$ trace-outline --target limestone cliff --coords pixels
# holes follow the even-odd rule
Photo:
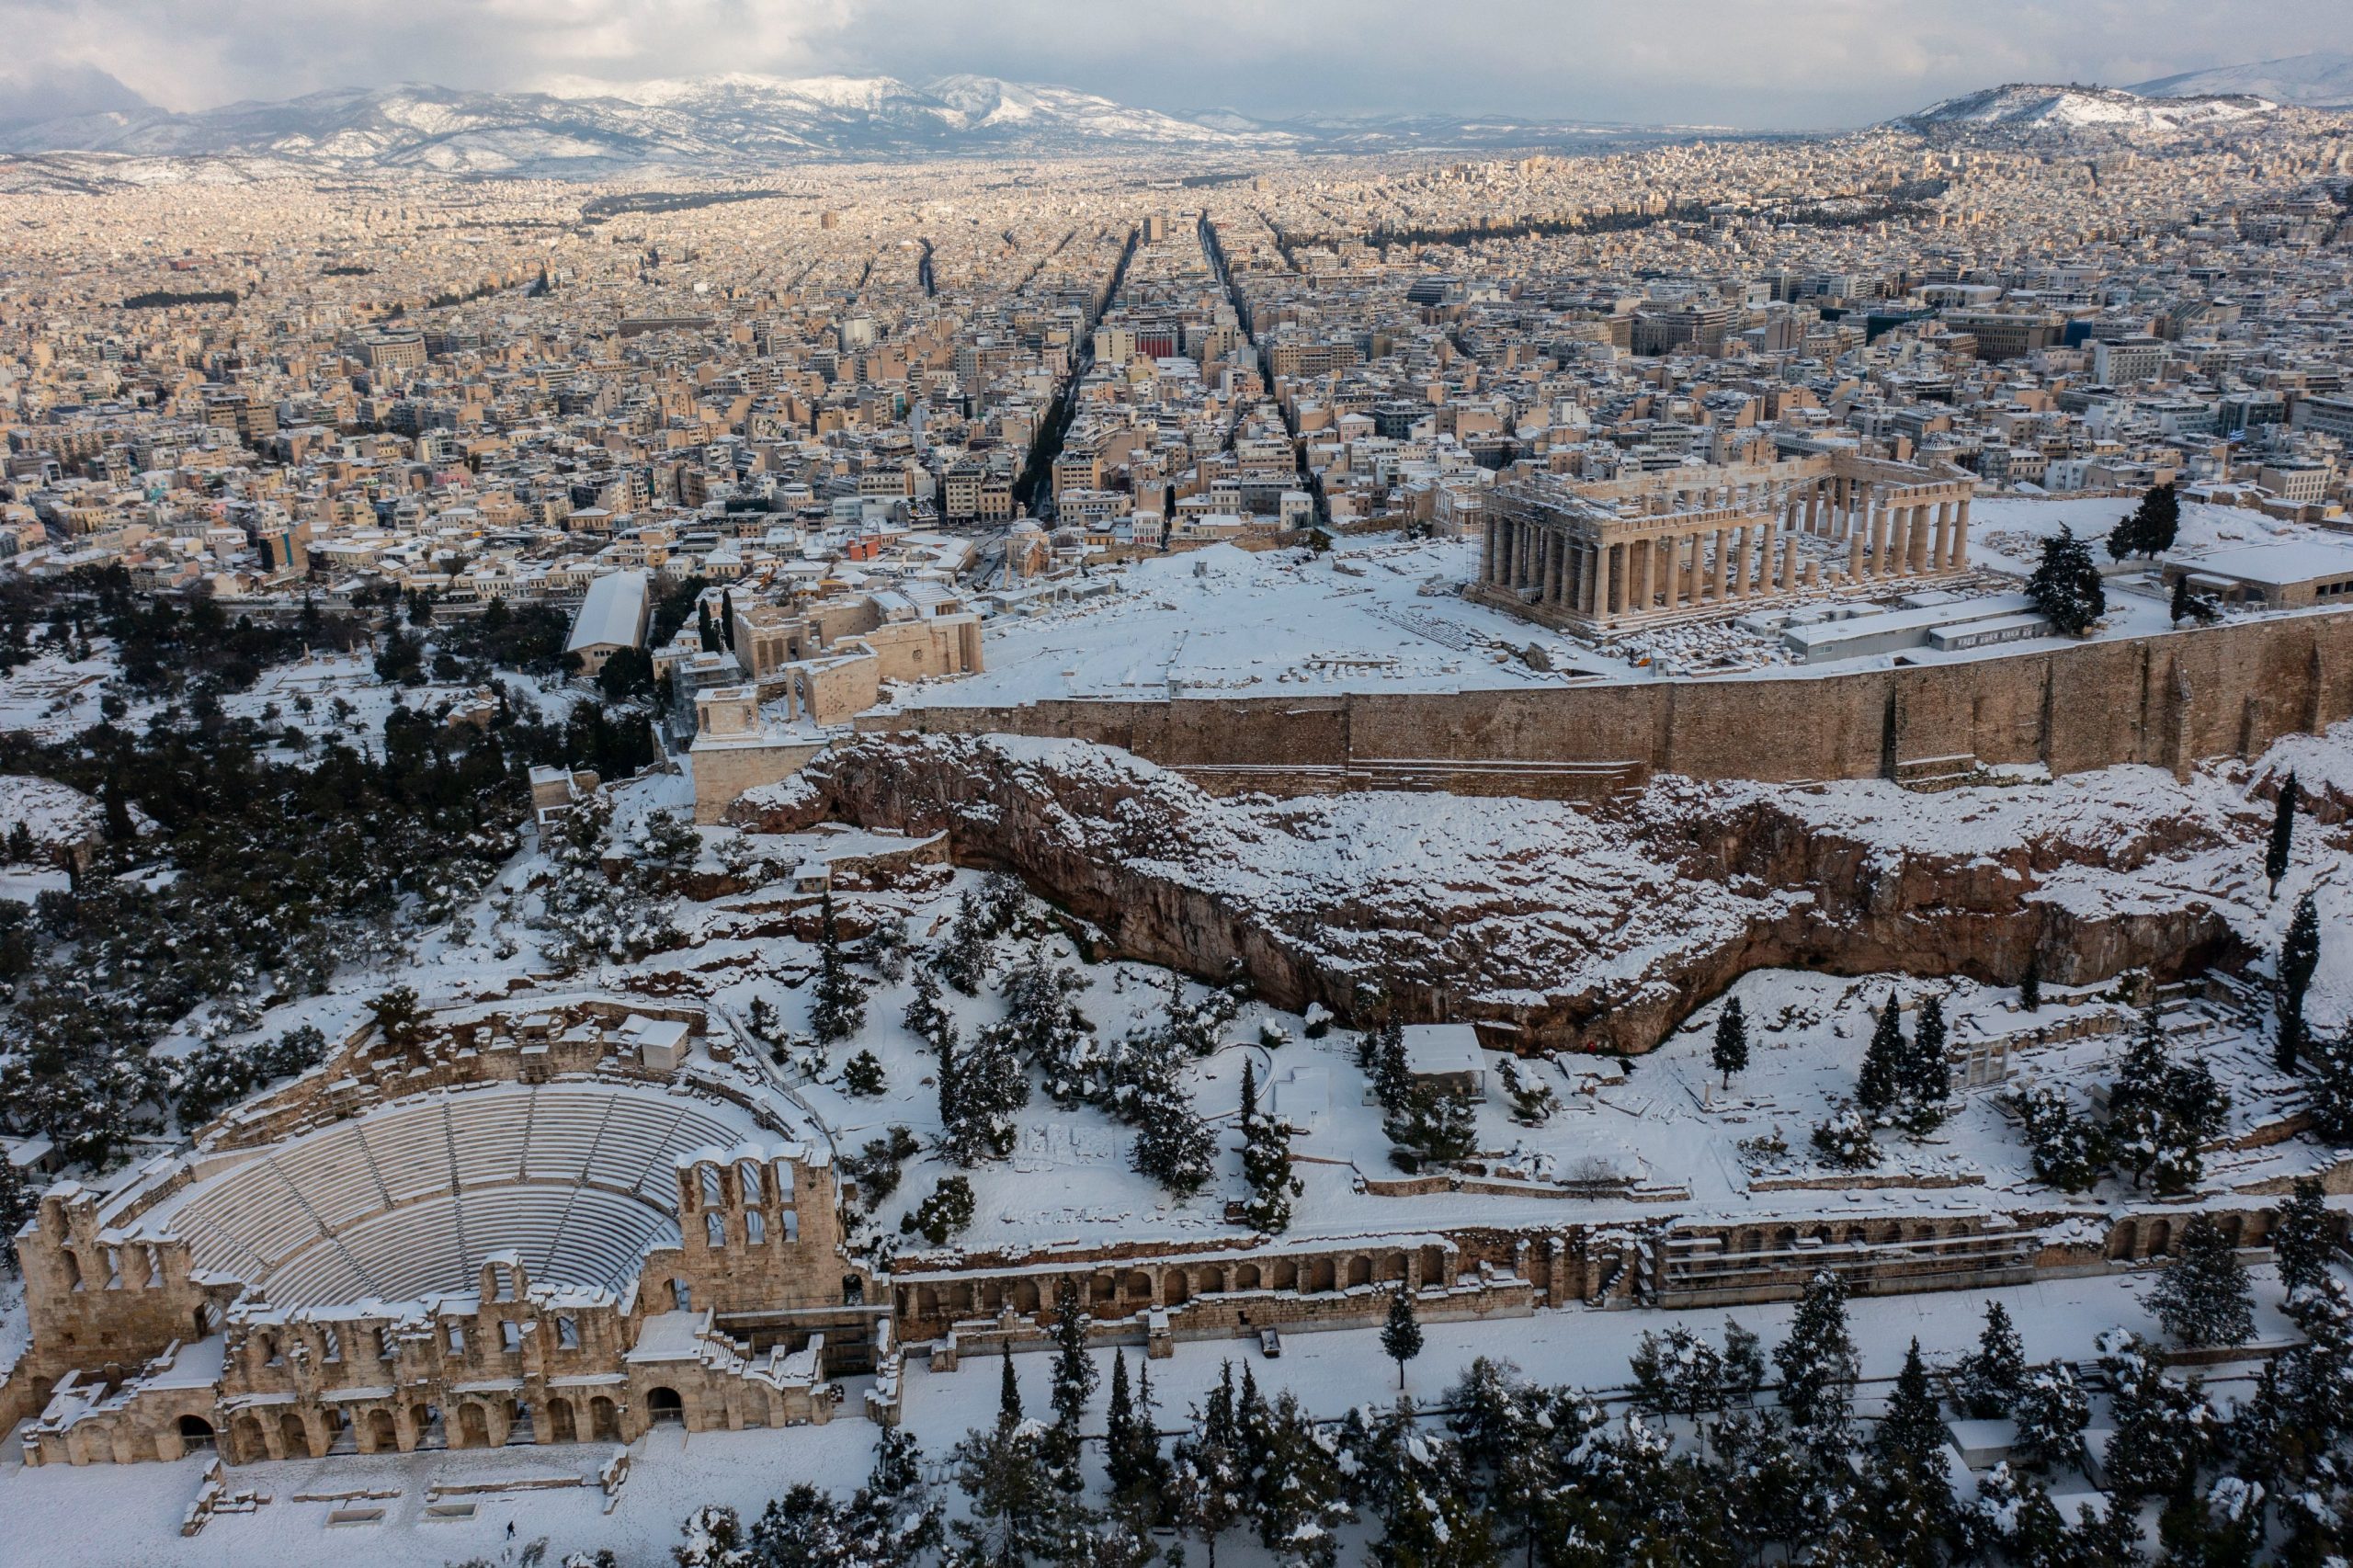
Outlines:
[[[2268,812],[2211,777],[2182,785],[2154,768],[2116,768],[2051,781],[1917,793],[1880,782],[1800,788],[1666,779],[1608,806],[1428,794],[1364,793],[1288,799],[1216,797],[1130,754],[1084,743],[1002,736],[875,736],[833,749],[795,779],[747,796],[732,819],[753,831],[792,831],[828,819],[917,834],[946,833],[958,863],[1017,872],[1041,894],[1100,926],[1121,954],[1214,977],[1238,962],[1267,998],[1294,1009],[1318,1000],[1346,1018],[1384,994],[1415,1017],[1476,1020],[1493,1042],[1538,1049],[1650,1050],[1693,1008],[1752,968],[1790,965],[1836,972],[1905,971],[2014,982],[2037,950],[2047,980],[2085,983],[2140,967],[2167,977],[2248,956],[2228,916],[2241,861],[2252,870]]]

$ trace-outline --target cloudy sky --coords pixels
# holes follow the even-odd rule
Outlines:
[[[153,103],[179,110],[339,85],[426,80],[456,87],[517,88],[577,76],[619,81],[721,71],[883,74],[918,80],[954,71],[1057,83],[1174,112],[1232,105],[1254,115],[1404,109],[1782,128],[1865,124],[1959,92],[2009,80],[2128,83],[2208,66],[2353,46],[2353,4],[2346,0],[0,0],[0,34],[11,41],[0,75],[0,120],[117,106],[117,81]]]

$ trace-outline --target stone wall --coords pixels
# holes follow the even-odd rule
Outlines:
[[[1662,681],[1535,689],[1119,701],[1055,699],[1015,706],[927,707],[860,718],[860,731],[1017,734],[1085,740],[1121,747],[1221,791],[1313,792],[1381,787],[1564,799],[1602,797],[1655,772],[1778,782],[1907,776],[1927,763],[1953,772],[1973,764],[2045,764],[2057,775],[2131,762],[2184,774],[2199,758],[2255,753],[2279,736],[2353,716],[2353,613],[2331,612],[2234,622],[2143,638],[2097,641],[2048,652],[1817,676]]]

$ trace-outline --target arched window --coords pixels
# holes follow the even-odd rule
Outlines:
[[[570,1350],[579,1349],[581,1341],[576,1320],[570,1317],[562,1317],[557,1320],[558,1340],[560,1348]]]
[[[747,1209],[745,1214],[747,1244],[756,1245],[764,1244],[766,1240],[766,1217],[758,1209]]]
[[[378,1357],[380,1360],[388,1361],[395,1359],[397,1352],[397,1342],[390,1326],[381,1326],[376,1330]]]
[[[748,1207],[763,1202],[763,1183],[760,1165],[756,1162],[745,1160],[737,1163],[737,1181],[741,1201]]]
[[[719,1213],[706,1213],[705,1218],[707,1245],[714,1249],[723,1247],[725,1244],[725,1230],[723,1219]]]
[[[720,1169],[716,1165],[706,1164],[697,1166],[702,1202],[706,1207],[723,1204],[723,1189]]]
[[[689,1282],[683,1278],[674,1278],[671,1283],[675,1310],[685,1312],[692,1310],[692,1296]]]
[[[324,1360],[329,1363],[340,1362],[342,1358],[342,1348],[339,1335],[334,1325],[321,1325]]]

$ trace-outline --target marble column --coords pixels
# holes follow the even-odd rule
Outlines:
[[[1957,513],[1948,558],[1945,564],[1948,571],[1964,569],[1968,562],[1966,549],[1970,510],[1970,498],[1964,494],[1957,501]]]

